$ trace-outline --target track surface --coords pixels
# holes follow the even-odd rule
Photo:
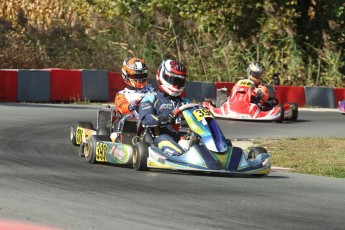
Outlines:
[[[227,176],[194,175],[163,171],[136,172],[130,168],[105,165],[90,165],[82,158],[78,157],[78,149],[69,142],[69,127],[78,120],[95,121],[97,108],[102,106],[82,106],[0,103],[0,220],[14,220],[47,225],[63,229],[189,229],[344,229],[345,197],[345,180],[314,176],[281,172],[273,172],[266,177],[258,178]],[[229,121],[223,120],[219,121],[227,137],[234,138],[324,136],[345,137],[344,129],[345,117],[335,111],[323,112],[315,112],[301,111],[299,117],[300,121],[296,123],[262,123]]]

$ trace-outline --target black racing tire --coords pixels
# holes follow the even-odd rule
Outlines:
[[[277,123],[282,123],[284,120],[284,115],[285,111],[283,106],[281,105],[279,105],[280,109],[281,109],[281,113],[279,119],[278,118]]]
[[[76,128],[77,127],[73,126],[71,127],[70,128],[70,139],[73,145],[78,146],[78,144],[76,142]]]
[[[94,128],[91,122],[82,121],[78,121],[76,125],[77,126],[74,126],[70,127],[70,139],[73,145],[78,146],[80,145],[78,143],[77,145],[76,138],[76,132],[78,127],[88,129],[94,129]]]
[[[265,148],[261,147],[254,147],[249,151],[248,155],[248,159],[252,160],[256,158],[256,157],[262,153],[267,153],[267,150]]]
[[[291,108],[292,112],[291,121],[297,121],[298,115],[298,107],[297,103],[291,103]]]
[[[86,161],[90,163],[91,164],[93,164],[97,162],[96,159],[96,150],[97,142],[102,141],[111,141],[110,137],[109,136],[101,135],[92,135],[87,141],[87,142],[84,147],[84,153]]]
[[[85,157],[84,152],[84,148],[85,144],[83,143],[81,143],[79,147],[79,154],[78,152],[79,157]]]
[[[78,121],[77,123],[77,127],[79,127],[89,129],[94,129],[93,124],[91,122],[85,121]]]
[[[100,127],[97,131],[97,135],[103,135],[110,136],[110,128],[106,127]]]
[[[148,149],[150,146],[150,144],[146,142],[137,142],[133,153],[133,168],[137,171],[148,171],[149,169],[147,166],[148,153]]]

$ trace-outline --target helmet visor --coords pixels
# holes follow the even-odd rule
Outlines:
[[[163,79],[168,83],[172,85],[177,88],[181,88],[185,87],[186,83],[186,76],[180,75],[172,75],[170,76],[164,73],[163,74]]]
[[[262,78],[263,73],[261,72],[251,71],[250,69],[249,74],[250,75],[253,77],[260,79]]]
[[[128,74],[128,78],[132,80],[135,80],[139,82],[142,81],[146,81],[147,79],[147,73],[144,73],[140,74]]]

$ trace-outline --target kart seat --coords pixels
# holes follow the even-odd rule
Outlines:
[[[110,130],[112,123],[112,119],[114,112],[112,109],[108,108],[101,108],[103,109],[99,109],[97,115],[97,130],[101,129],[102,128],[108,128]]]

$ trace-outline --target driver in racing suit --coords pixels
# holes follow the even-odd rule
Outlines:
[[[174,110],[184,104],[188,103],[190,101],[179,96],[183,91],[185,87],[187,79],[187,73],[186,68],[182,63],[169,59],[162,62],[157,71],[157,75],[156,75],[158,91],[155,95],[150,94],[146,95],[142,100],[138,111],[141,122],[144,127],[153,127],[155,137],[154,138],[154,144],[165,153],[171,155],[179,155],[185,151],[176,143],[179,141],[180,137],[178,133],[179,125],[174,123],[177,117],[173,114]]]
[[[278,100],[274,97],[270,97],[268,87],[262,84],[262,78],[265,72],[265,67],[259,62],[253,62],[248,65],[247,71],[248,79],[254,82],[255,86],[255,88],[252,93],[251,99],[251,103],[254,103],[258,105],[261,110],[271,110],[274,106],[278,104]]]
[[[115,97],[114,102],[117,112],[123,115],[125,115],[133,113],[138,118],[137,112],[136,112],[139,106],[141,100],[144,95],[148,93],[152,93],[155,91],[154,88],[147,86],[148,74],[148,69],[144,61],[140,59],[135,57],[131,57],[124,60],[122,67],[122,77],[126,85],[126,88],[118,92]]]

